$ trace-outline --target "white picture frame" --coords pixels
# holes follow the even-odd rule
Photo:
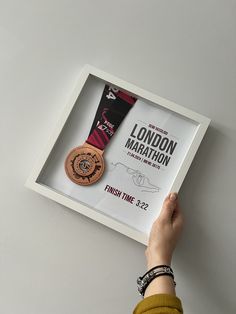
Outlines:
[[[100,85],[106,83],[125,91],[138,98],[142,102],[142,106],[152,106],[152,110],[163,110],[163,113],[169,113],[179,121],[187,121],[188,124],[192,134],[189,138],[185,140],[187,144],[178,165],[165,188],[165,193],[174,191],[178,192],[201,142],[210,123],[210,119],[206,117],[181,106],[173,102],[156,95],[94,67],[90,65],[85,65],[80,74],[79,78],[67,104],[47,144],[40,157],[36,162],[25,184],[25,186],[48,198],[57,202],[86,216],[143,244],[147,245],[150,223],[146,226],[147,230],[144,231],[135,226],[132,226],[127,222],[129,218],[125,221],[109,214],[109,212],[103,212],[101,207],[99,210],[88,205],[85,201],[81,201],[72,197],[67,188],[66,180],[60,191],[46,182],[51,182],[50,177],[54,171],[50,165],[52,158],[57,158],[59,154],[53,153],[57,146],[62,149],[68,141],[66,139],[73,136],[78,133],[74,128],[69,131],[68,126],[70,120],[72,116],[72,112],[76,105],[81,112],[80,101],[88,88],[100,88]],[[90,110],[95,116],[95,106]],[[159,202],[163,201],[164,194],[161,196]],[[157,216],[160,208],[158,208],[155,216]],[[146,219],[141,216],[136,219]],[[67,134],[63,131],[67,127]],[[87,129],[82,136],[86,136]],[[87,190],[91,187],[82,187]],[[79,117],[82,113],[76,113]],[[83,105],[87,109],[88,105]],[[122,123],[121,128],[125,128]],[[82,142],[76,146],[82,145]],[[112,153],[112,146],[110,150]]]

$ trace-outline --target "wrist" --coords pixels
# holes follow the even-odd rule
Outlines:
[[[171,266],[172,254],[170,253],[166,253],[164,254],[159,252],[161,251],[155,248],[155,249],[150,248],[150,246],[148,246],[145,252],[147,263],[147,265],[148,269],[160,265],[164,265]]]
[[[156,266],[163,265],[171,266],[171,257],[167,258],[154,257],[156,258],[151,258],[147,259],[147,266],[148,270]]]
[[[162,287],[162,283],[166,283],[170,287],[174,288],[175,287],[174,274],[172,268],[166,265],[158,265],[149,270],[142,276],[138,277],[137,282],[139,294],[140,293],[143,297],[146,290],[150,285],[155,288],[156,284],[161,285]],[[168,278],[161,280],[155,280],[160,277],[172,277],[172,278],[171,282]]]

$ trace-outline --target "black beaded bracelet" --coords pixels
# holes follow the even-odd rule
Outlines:
[[[151,283],[151,281],[160,276],[166,275],[172,277],[173,279],[174,280],[174,275],[173,271],[171,267],[166,265],[159,265],[154,267],[145,273],[142,277],[138,277],[137,282],[139,294],[142,296],[144,296],[145,291],[150,283]],[[175,287],[176,285],[175,280],[174,282]]]

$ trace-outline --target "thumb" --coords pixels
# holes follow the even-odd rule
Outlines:
[[[177,201],[177,193],[171,193],[165,198],[160,215],[160,218],[164,220],[165,221],[171,221],[172,219],[173,214],[176,207]]]

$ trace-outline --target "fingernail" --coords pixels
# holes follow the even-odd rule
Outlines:
[[[170,196],[170,200],[175,201],[177,198],[177,193],[171,193]]]

